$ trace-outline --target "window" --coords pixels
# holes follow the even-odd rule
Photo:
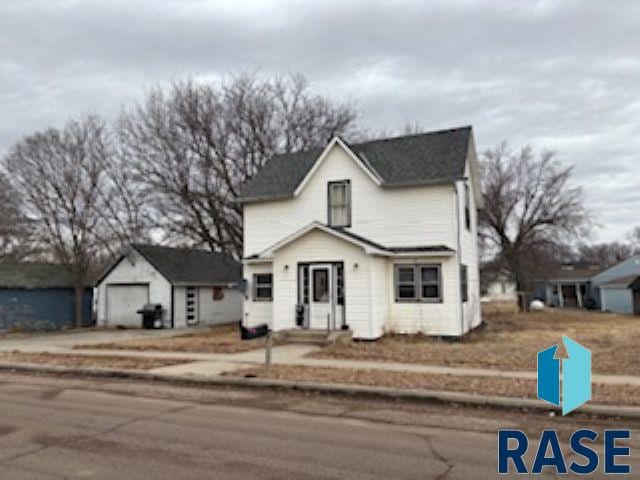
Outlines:
[[[351,203],[350,180],[343,180],[345,181],[331,182],[328,183],[328,225],[336,227],[348,227],[351,223]]]
[[[213,289],[213,293],[212,297],[213,301],[219,301],[224,299],[224,289],[221,287],[214,287]]]
[[[198,323],[197,306],[198,306],[197,299],[197,291],[195,287],[191,286],[186,287],[186,300],[185,304],[186,308],[186,323],[189,325],[194,325]]]
[[[471,226],[470,203],[470,191],[469,187],[466,183],[464,186],[464,193],[465,193],[464,197],[465,219],[466,230],[471,230]]]
[[[397,299],[402,300],[413,300],[417,298],[415,284],[415,269],[413,265],[411,266],[400,266],[396,267],[396,281],[397,285],[396,292]]]
[[[421,297],[422,299],[439,300],[440,298],[440,278],[439,266],[420,266]]]
[[[461,297],[461,301],[464,302],[468,301],[468,270],[466,265],[460,265],[460,275]],[[504,282],[503,284],[503,291],[504,289]]]
[[[300,303],[305,304],[309,304],[309,265],[299,265],[298,269],[299,273],[299,295]]]
[[[342,264],[338,264],[335,269],[336,275],[337,302],[337,305],[344,305],[345,300],[344,293],[344,269]]]
[[[321,269],[313,270],[313,302],[322,303],[327,303],[329,300],[329,272],[328,268],[323,268]]]
[[[442,296],[440,264],[417,264],[415,265],[396,265],[395,270],[395,280],[396,302],[442,302]]]
[[[272,292],[273,276],[270,272],[265,274],[254,274],[253,278],[254,282],[254,301],[272,301]]]

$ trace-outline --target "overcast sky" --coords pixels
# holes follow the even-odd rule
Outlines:
[[[93,112],[112,117],[122,105],[140,99],[146,87],[190,76],[206,80],[241,71],[301,72],[311,81],[312,90],[356,104],[362,125],[371,130],[401,130],[406,123],[417,123],[426,130],[473,124],[479,151],[506,139],[516,146],[528,143],[557,150],[563,163],[575,166],[574,182],[583,185],[587,203],[601,225],[594,240],[616,240],[640,220],[640,2],[636,1],[436,1],[267,1],[128,0],[124,1],[0,0],[0,153],[21,136],[48,126],[59,126],[67,118]]]

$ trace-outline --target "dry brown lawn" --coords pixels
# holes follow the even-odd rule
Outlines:
[[[47,353],[28,353],[16,351],[12,352],[0,353],[0,361],[10,363],[28,363],[75,367],[126,369],[144,370],[179,364],[188,363],[194,361],[189,359],[155,358],[148,358],[117,356],[59,354]]]
[[[73,349],[135,350],[146,351],[166,351],[200,353],[238,353],[264,347],[264,339],[246,340],[241,340],[238,325],[222,325],[203,330],[194,331],[183,335],[169,337],[126,340],[115,342],[92,344],[76,345]]]
[[[283,380],[373,386],[406,389],[420,389],[465,392],[483,395],[494,395],[519,398],[536,398],[536,380],[444,375],[389,371],[382,370],[274,365],[267,370],[263,367],[254,367],[230,372],[226,375],[265,378]],[[593,403],[621,405],[640,405],[640,387],[593,384]]]
[[[592,351],[593,373],[611,374],[640,375],[640,317],[574,310],[548,309],[542,312],[515,313],[507,308],[483,313],[486,325],[472,332],[459,341],[452,342],[422,335],[387,335],[374,342],[355,342],[345,345],[333,345],[313,354],[314,357],[383,361],[453,366],[536,371],[536,352],[556,343],[561,343],[561,335],[568,335]]]

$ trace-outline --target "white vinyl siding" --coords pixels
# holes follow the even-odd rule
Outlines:
[[[363,249],[319,230],[309,232],[274,253],[273,258],[261,263],[249,260],[245,263],[244,274],[248,287],[245,295],[244,324],[249,327],[267,322],[274,331],[295,327],[295,308],[298,301],[298,264],[344,262],[346,322],[357,338],[377,338],[385,332],[454,336],[462,334],[480,323],[477,236],[477,217],[473,176],[467,165],[466,176],[469,180],[468,213],[465,204],[465,181],[461,180],[450,184],[388,188],[377,186],[341,147],[335,146],[296,197],[264,202],[248,203],[244,205],[245,258],[260,253],[313,222],[332,224],[334,215],[339,224],[345,222],[345,214],[331,211],[331,206],[343,209],[342,195],[330,200],[330,182],[340,182],[349,179],[349,231],[385,246],[443,245],[455,251],[454,256],[423,256],[392,258],[367,254]],[[438,264],[436,282],[434,269],[412,271],[413,287],[405,287],[406,295],[415,295],[414,301],[396,301],[396,265],[414,266]],[[253,273],[273,272],[273,302],[253,302]],[[467,266],[468,301],[463,303],[461,291],[461,263]],[[471,225],[466,228],[466,215]]]
[[[401,260],[387,260],[387,276],[389,287],[387,294],[388,302],[388,313],[385,325],[385,330],[392,333],[422,333],[428,335],[456,336],[461,334],[460,327],[459,280],[459,268],[455,257],[433,259],[416,258]],[[397,267],[405,264],[410,267],[420,263],[433,262],[437,261],[440,266],[441,289],[442,302],[396,301],[394,273]]]
[[[221,288],[222,298],[214,300],[214,292],[220,290],[220,287],[206,286],[195,287],[195,297],[197,300],[198,325],[214,325],[241,321],[242,315],[242,305],[243,295],[241,291],[235,288]],[[176,286],[174,289],[174,306],[175,310],[174,325],[177,328],[187,327],[187,291],[188,287],[182,286]]]
[[[245,264],[243,268],[244,276],[246,283],[243,306],[243,325],[247,327],[253,327],[265,324],[272,328],[273,308],[273,302],[253,301],[253,283],[255,274],[272,273],[272,267],[271,263],[266,262],[257,264]]]
[[[345,314],[346,322],[352,330],[357,338],[378,338],[381,333],[380,327],[375,327],[372,322],[371,257],[361,248],[322,231],[311,231],[277,252],[273,264],[274,283],[273,312],[273,330],[281,330],[295,327],[295,308],[298,301],[298,263],[325,263],[344,262]]]
[[[244,204],[244,256],[248,257],[261,252],[286,237],[315,221],[323,224],[327,222],[328,182],[350,179],[351,215],[351,231],[387,246],[444,245],[456,250],[454,199],[453,184],[409,187],[391,189],[378,187],[342,149],[335,147],[298,196],[290,199]]]
[[[471,181],[473,173],[470,168],[470,159],[475,153],[470,146],[469,156],[465,170],[465,177],[469,178],[467,182],[462,181],[456,182],[456,188],[459,206],[458,217],[460,232],[460,241],[459,264],[467,266],[467,301],[463,303],[460,287],[458,289],[458,302],[462,302],[463,328],[463,334],[481,324],[479,271],[478,252],[477,210],[475,198],[475,182]],[[468,199],[469,205],[470,230],[466,228],[465,212],[465,184],[469,191]],[[456,276],[460,278],[459,268]]]
[[[112,325],[109,321],[107,289],[109,285],[124,285],[143,284],[148,285],[148,302],[161,304],[164,311],[164,327],[171,327],[171,308],[172,304],[171,291],[171,284],[145,259],[137,251],[132,251],[129,255],[118,263],[100,283],[96,288],[97,292],[97,326],[104,326]],[[139,314],[132,312],[134,316],[140,318]],[[142,325],[140,320],[138,326]]]

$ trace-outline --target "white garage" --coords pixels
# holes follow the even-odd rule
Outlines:
[[[102,326],[138,328],[142,323],[138,310],[148,303],[161,305],[163,326],[169,328],[237,322],[241,320],[243,295],[240,289],[241,265],[235,259],[222,253],[191,249],[144,245],[132,245],[105,273],[96,284],[97,324]]]

